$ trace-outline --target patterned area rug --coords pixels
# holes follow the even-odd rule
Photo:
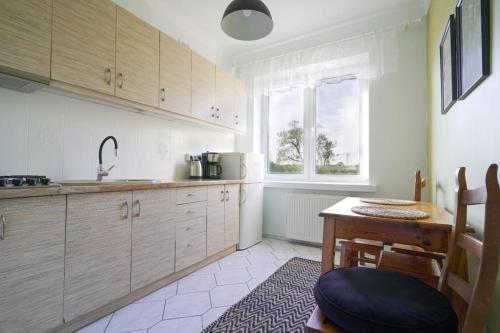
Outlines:
[[[305,332],[305,325],[315,306],[315,302],[313,294],[313,287],[320,275],[320,262],[299,258],[292,258],[265,281],[239,302],[228,309],[218,320],[206,327],[203,333],[258,333],[265,333],[269,332],[278,333],[298,333]]]

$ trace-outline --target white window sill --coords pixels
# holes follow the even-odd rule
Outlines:
[[[327,182],[317,182],[295,181],[287,181],[265,180],[264,187],[269,188],[301,189],[314,190],[330,191],[345,192],[356,192],[375,193],[377,190],[377,185],[366,183],[349,183]]]

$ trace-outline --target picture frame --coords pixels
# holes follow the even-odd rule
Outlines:
[[[446,114],[456,102],[458,98],[457,62],[456,35],[456,24],[454,15],[450,15],[440,45],[440,61],[441,83],[441,113]]]
[[[460,100],[464,99],[490,75],[491,58],[490,60],[490,0],[459,0],[456,7],[457,45],[458,81],[458,95]]]

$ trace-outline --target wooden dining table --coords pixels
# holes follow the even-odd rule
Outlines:
[[[336,239],[352,239],[359,238],[380,241],[391,244],[396,243],[418,246],[429,251],[443,253],[447,253],[448,246],[453,224],[453,215],[433,203],[425,202],[416,202],[415,205],[402,207],[419,210],[427,213],[430,217],[419,220],[407,220],[367,216],[354,213],[351,209],[356,206],[371,206],[375,204],[365,203],[355,197],[347,197],[325,210],[318,215],[324,218],[323,233],[322,264],[322,275],[334,269]]]

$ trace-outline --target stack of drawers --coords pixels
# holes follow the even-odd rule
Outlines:
[[[199,187],[192,187],[182,188],[177,190],[176,205],[176,257],[175,270],[178,271],[203,260],[206,256],[206,246],[207,232],[206,228],[207,206],[207,186],[201,186]]]

